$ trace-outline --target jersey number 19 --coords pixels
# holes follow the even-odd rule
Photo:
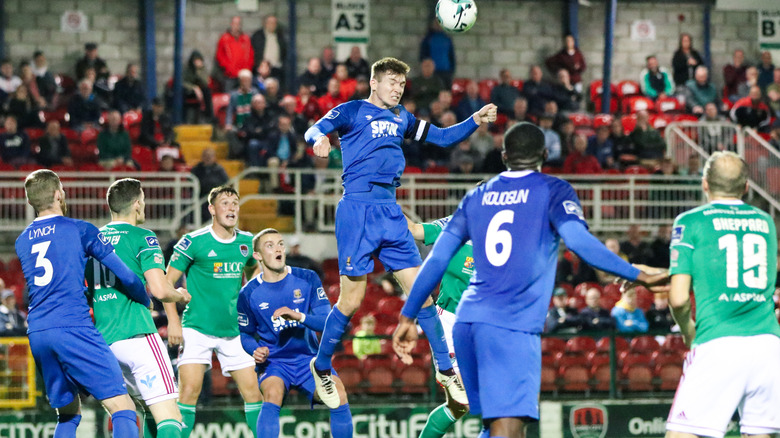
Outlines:
[[[763,236],[756,234],[745,234],[742,238],[742,282],[746,287],[756,289],[766,289],[768,280],[767,271],[767,242]],[[726,251],[726,285],[730,288],[739,288],[739,281],[740,261],[738,239],[736,234],[725,234],[718,239],[719,249]]]

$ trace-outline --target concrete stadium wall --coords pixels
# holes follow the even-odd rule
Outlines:
[[[108,61],[111,72],[122,73],[127,61],[139,61],[141,52],[137,1],[75,0],[5,0],[7,53],[15,63],[40,49],[47,52],[53,71],[71,73],[86,41],[100,43],[99,54]],[[500,68],[509,67],[516,78],[526,78],[529,67],[560,48],[565,5],[563,1],[478,0],[479,18],[473,29],[464,34],[454,36],[458,65],[456,76],[480,78],[497,77]],[[676,48],[679,33],[685,31],[693,34],[695,47],[701,50],[703,6],[691,3],[619,2],[618,7],[613,63],[613,80],[636,79],[648,54],[657,53],[662,64],[670,67],[672,54]],[[428,13],[419,0],[372,1],[371,18],[372,39],[368,49],[369,61],[384,56],[397,56],[417,66],[419,43],[426,31]],[[227,28],[231,15],[243,15],[245,31],[250,33],[259,28],[264,14],[275,13],[283,25],[287,23],[287,0],[261,0],[259,13],[238,13],[234,0],[215,4],[191,1],[187,2],[184,53],[186,58],[193,49],[199,49],[210,63],[213,58],[217,39]],[[712,51],[716,82],[720,82],[722,65],[729,62],[733,49],[744,48],[749,59],[757,60],[757,12],[712,11]],[[302,70],[308,57],[317,55],[329,39],[330,2],[326,0],[298,0],[298,69]],[[588,65],[584,81],[602,77],[604,2],[593,1],[591,7],[580,6],[579,24],[581,47]],[[171,77],[173,68],[174,1],[156,1],[158,80],[161,87]],[[89,31],[81,34],[59,32],[61,13],[72,9],[82,10],[89,18]],[[656,26],[657,41],[637,43],[629,38],[631,21],[650,18]]]

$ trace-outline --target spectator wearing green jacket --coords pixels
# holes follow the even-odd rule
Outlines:
[[[113,110],[108,113],[106,127],[99,134],[97,138],[97,143],[99,155],[99,163],[108,170],[121,165],[126,165],[133,166],[131,141],[129,135],[122,125],[122,117],[119,111]]]
[[[699,115],[704,114],[704,109],[707,103],[713,102],[717,104],[718,94],[717,90],[711,82],[709,76],[708,68],[704,66],[699,66],[695,69],[694,79],[688,80],[685,85],[686,89],[686,103],[688,110],[694,114]]]
[[[667,70],[659,65],[658,61],[655,55],[651,55],[646,58],[646,68],[641,71],[640,76],[640,86],[644,95],[650,98],[655,99],[659,97],[665,97],[673,95],[675,86],[673,80]]]

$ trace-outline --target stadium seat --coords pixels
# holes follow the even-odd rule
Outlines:
[[[623,129],[625,135],[629,135],[634,129],[636,125],[637,119],[635,114],[626,115],[621,118],[621,122]]]
[[[659,350],[651,354],[650,362],[651,366],[657,367],[660,365],[673,364],[682,366],[684,359],[684,353],[680,352],[665,351]]]
[[[640,86],[638,82],[631,80],[625,80],[617,83],[617,97],[621,99],[633,96],[639,96],[642,94]]]
[[[404,305],[404,301],[399,297],[393,296],[383,298],[378,302],[377,307],[377,312],[386,315],[391,316],[395,318],[400,314],[401,309]]]
[[[632,339],[629,345],[629,350],[633,352],[642,353],[651,353],[659,350],[660,346],[653,336],[639,336]]]
[[[372,393],[392,393],[393,389],[392,385],[394,380],[392,362],[391,357],[384,355],[370,355],[363,361],[363,379],[368,382],[367,392]]]
[[[611,372],[609,363],[598,363],[591,366],[590,370],[591,384],[591,390],[598,391],[610,391]]]
[[[125,112],[123,116],[123,123],[126,129],[128,129],[133,126],[137,126],[141,124],[142,116],[140,112],[135,110],[130,110]]]
[[[100,165],[96,163],[83,163],[78,166],[78,170],[82,172],[102,172],[106,170]]]
[[[38,128],[28,128],[24,130],[25,132],[28,136],[30,141],[33,142],[37,142],[45,133],[46,132],[42,129]]]
[[[609,365],[610,360],[610,356],[608,352],[601,351],[595,350],[597,351],[592,351],[586,354],[586,360],[587,364],[592,365],[600,365],[605,364]]]
[[[658,380],[658,384],[657,389],[663,391],[674,391],[676,390],[683,373],[682,366],[678,364],[663,364],[655,366],[654,375]]]
[[[605,112],[601,107],[602,105],[601,98],[603,94],[603,81],[599,79],[592,82],[589,87],[589,97],[594,106],[595,113],[600,113]],[[618,103],[617,88],[614,84],[610,84],[610,93],[611,97],[610,102],[610,107],[607,113],[615,113],[618,109]]]
[[[210,371],[211,375],[212,387],[211,389],[214,396],[229,396],[234,394],[237,390],[231,388],[230,382],[230,378],[223,375],[221,370],[221,366],[218,361],[215,354],[213,354],[212,361],[212,367]]]
[[[622,103],[621,107],[624,114],[633,114],[640,111],[646,111],[651,112],[655,110],[655,105],[652,99],[642,96],[632,96],[624,99],[621,103]]]
[[[339,376],[348,392],[354,392],[359,388],[362,381],[362,362],[356,356],[345,354],[338,354],[333,357],[333,367],[338,372]]]
[[[588,357],[586,353],[580,352],[557,352],[553,357],[553,361],[554,366],[558,367],[562,367],[579,365],[584,367],[588,365]]]
[[[629,343],[625,338],[621,337],[615,337],[615,346],[617,353],[629,350]],[[606,352],[610,351],[610,337],[605,337],[600,339],[596,343],[596,347],[597,351]]]
[[[681,335],[677,334],[669,334],[665,336],[665,340],[661,347],[661,351],[686,352],[688,349]]]
[[[559,352],[563,352],[566,348],[566,341],[560,338],[554,337],[543,337],[541,340],[541,349],[543,353],[547,353],[553,355]]]
[[[570,339],[566,342],[566,346],[564,351],[568,353],[580,353],[584,355],[591,351],[596,351],[596,344],[595,340],[591,337],[587,336],[577,336]]]
[[[776,195],[780,195],[780,168],[776,167],[771,167],[766,170],[766,179],[768,183],[768,188],[771,194]]]
[[[139,145],[132,145],[132,159],[140,165],[142,166],[146,165],[151,166],[156,168],[158,164],[156,158],[152,149],[145,146]]]
[[[666,97],[662,98],[658,98],[655,103],[656,111],[663,113],[678,113],[685,110],[684,106],[677,98],[671,97]]]
[[[630,367],[636,365],[643,365],[650,368],[651,357],[652,357],[650,353],[639,353],[628,351],[622,351],[618,356],[618,364],[623,373]]]
[[[646,167],[637,165],[632,165],[624,169],[624,174],[643,175],[647,175],[651,173]]]
[[[520,79],[513,79],[512,81],[511,79],[510,85],[518,89],[521,93],[524,85],[524,81]]]
[[[605,126],[609,127],[612,123],[614,119],[613,115],[607,114],[599,114],[594,116],[592,126],[595,130],[596,129],[602,126]]]
[[[575,295],[579,296],[584,297],[587,291],[592,288],[595,288],[602,292],[602,288],[601,285],[595,282],[584,282],[577,285],[574,289]]]
[[[557,390],[556,379],[557,374],[555,368],[551,366],[542,365],[541,374],[541,392],[553,392]]]
[[[574,365],[570,366],[564,366],[559,369],[558,376],[560,380],[559,391],[570,391],[575,392],[586,391],[590,389],[589,382],[590,378],[588,369],[584,366],[580,365]]]
[[[483,79],[478,82],[479,92],[480,97],[485,101],[489,103],[492,89],[500,82],[496,79],[488,78],[490,79]]]
[[[621,385],[624,391],[653,391],[653,375],[651,370],[648,366],[639,364],[634,364],[625,368],[623,372],[624,378],[622,385]]]
[[[220,126],[224,127],[225,125],[226,112],[230,99],[230,95],[225,93],[214,93],[212,97],[213,110],[219,121]]]

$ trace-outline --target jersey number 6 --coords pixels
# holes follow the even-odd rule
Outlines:
[[[509,231],[500,229],[502,225],[513,222],[514,218],[514,211],[510,210],[502,210],[495,214],[488,225],[485,241],[485,246],[486,256],[489,262],[494,266],[499,267],[504,265],[508,260],[511,254],[512,246],[512,236]]]

